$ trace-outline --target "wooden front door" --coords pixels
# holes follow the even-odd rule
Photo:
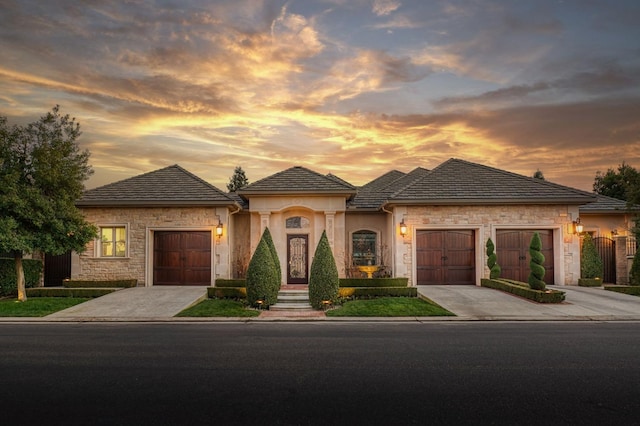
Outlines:
[[[308,235],[287,235],[287,257],[288,261],[287,266],[287,284],[308,284]]]
[[[475,235],[473,230],[417,230],[416,235],[416,251],[417,285],[467,284],[471,285],[475,284]]]
[[[44,263],[44,287],[59,286],[63,286],[63,279],[69,279],[71,276],[71,252],[67,252],[67,253],[60,255],[45,254]]]
[[[540,236],[542,244],[542,253],[545,257],[544,266],[546,270],[544,280],[546,284],[554,284],[554,263],[553,234],[553,230],[496,230],[496,248],[497,262],[501,268],[501,278],[527,282],[530,269],[529,264],[530,260],[529,249],[531,239],[534,233],[538,232]]]
[[[210,286],[212,282],[211,273],[211,231],[156,231],[154,234],[153,285],[195,285]]]

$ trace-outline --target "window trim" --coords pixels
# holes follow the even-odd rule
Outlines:
[[[105,259],[128,259],[130,251],[129,242],[130,242],[129,225],[128,223],[116,223],[114,224],[102,224],[98,225],[98,237],[95,241],[95,248],[94,252],[96,258]],[[124,256],[116,256],[114,247],[114,256],[109,256],[103,255],[102,250],[102,230],[110,228],[114,230],[118,228],[124,228],[125,232],[125,252]]]

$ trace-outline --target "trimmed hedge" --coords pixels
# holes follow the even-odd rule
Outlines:
[[[17,293],[17,280],[15,268],[15,260],[11,258],[0,258],[0,295],[11,295]],[[25,278],[25,287],[27,288],[39,286],[42,272],[42,261],[35,259],[22,259]]]
[[[342,289],[342,287],[408,287],[408,278],[339,278],[339,285]]]
[[[603,287],[605,290],[612,291],[622,293],[635,296],[640,296],[640,286],[636,286],[612,285],[606,285]]]
[[[417,287],[339,287],[339,297],[344,298],[352,298],[356,299],[384,297],[417,297]]]
[[[565,299],[565,292],[554,290],[536,290],[520,285],[514,284],[506,280],[499,279],[495,280],[489,279],[481,279],[481,286],[503,291],[540,303],[562,303]]]
[[[115,288],[64,288],[42,287],[35,288],[30,288],[26,290],[27,294],[27,297],[67,297],[90,298],[96,298],[117,291]]]
[[[246,287],[246,280],[244,279],[216,279],[215,282],[215,287],[222,287],[226,288],[230,287],[234,288],[241,287]]]
[[[584,287],[597,287],[602,286],[603,282],[603,280],[599,278],[580,278],[578,281],[578,285]]]
[[[325,231],[323,231],[314,255],[310,270],[309,279],[309,301],[312,307],[319,309],[323,308],[325,301],[336,302],[339,294],[339,279],[338,272],[333,254]]]
[[[131,288],[137,286],[137,279],[119,279],[117,280],[63,280],[63,286],[66,288]]]
[[[277,271],[275,267],[275,263],[267,243],[263,237],[258,244],[251,259],[247,270],[246,279],[247,299],[250,305],[255,306],[261,299],[263,306],[267,307],[276,303],[280,285],[277,281]]]
[[[223,299],[247,299],[247,289],[244,287],[207,287],[208,298]]]

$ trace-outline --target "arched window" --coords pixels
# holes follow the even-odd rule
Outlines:
[[[353,262],[355,266],[366,265],[376,265],[378,262],[377,249],[377,233],[372,231],[363,230],[352,233],[352,246]]]
[[[286,228],[289,229],[304,229],[309,228],[310,223],[308,219],[304,217],[300,216],[294,216],[296,217],[291,217],[287,219],[286,220]]]

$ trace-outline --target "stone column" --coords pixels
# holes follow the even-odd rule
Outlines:
[[[270,226],[270,217],[271,213],[269,212],[262,212],[262,211],[258,214],[260,214],[260,234],[259,238],[262,238],[261,237],[264,232],[266,228]]]
[[[629,283],[628,261],[626,248],[627,244],[627,236],[614,236],[615,244],[615,251],[616,273],[616,284],[621,285],[628,285]]]
[[[334,246],[334,227],[335,211],[325,211],[325,228],[328,241],[333,252]]]

